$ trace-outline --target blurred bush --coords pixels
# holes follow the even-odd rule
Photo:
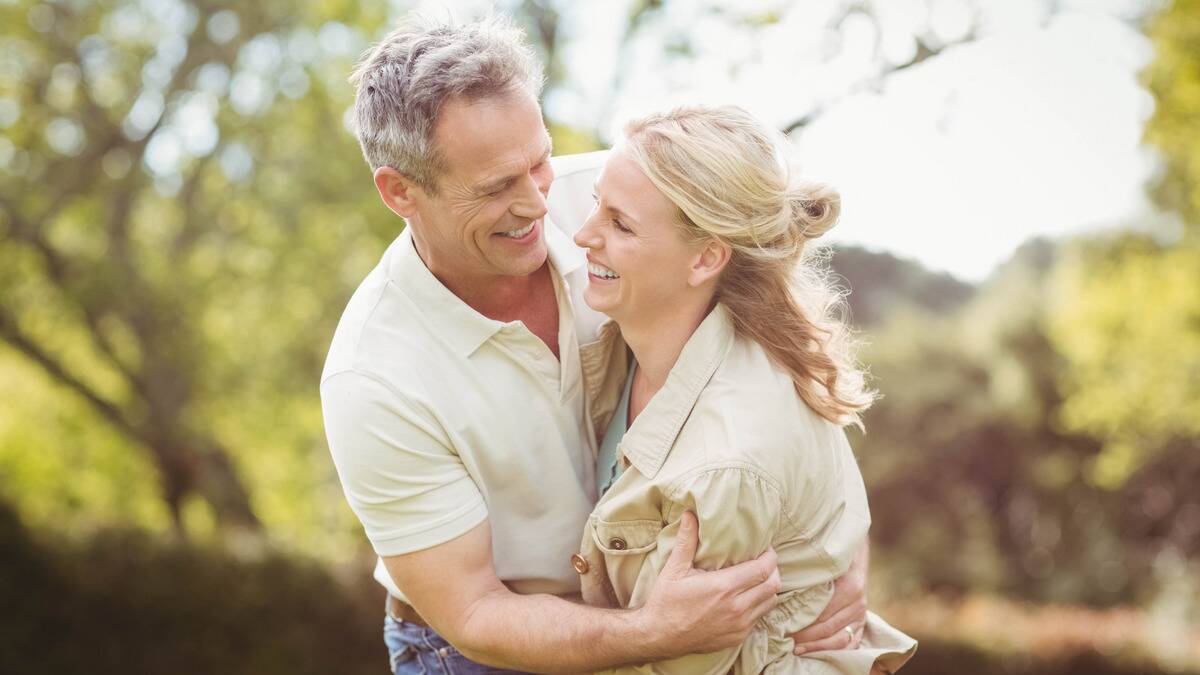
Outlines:
[[[35,675],[81,672],[129,675],[169,673],[278,674],[386,673],[386,652],[380,640],[383,602],[382,590],[361,573],[356,584],[344,584],[315,562],[274,553],[255,554],[249,561],[215,549],[150,540],[146,533],[108,530],[83,543],[49,543],[35,539],[6,504],[0,506],[0,673]]]
[[[378,674],[386,672],[386,655],[381,639],[382,591],[362,573],[358,583],[344,584],[311,560],[269,553],[242,560],[232,554],[198,546],[149,540],[142,532],[104,531],[85,543],[69,544],[40,541],[23,527],[10,507],[0,503],[0,646],[0,672],[41,675],[81,672],[121,675],[176,673],[233,675]],[[1047,645],[1034,639],[989,640],[987,633],[947,632],[947,606],[935,604],[882,610],[923,641],[907,672],[923,675],[1160,675],[1197,675],[1197,671],[1157,668],[1152,659],[1120,659],[1082,644]],[[961,624],[978,628],[981,621],[1013,618],[991,605]],[[1091,617],[1061,613],[1054,621],[1085,633]],[[1034,614],[1032,623],[1048,617]],[[1050,634],[1055,626],[1043,624]]]

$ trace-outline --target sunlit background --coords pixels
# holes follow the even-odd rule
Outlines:
[[[380,633],[383,593],[370,579],[371,551],[340,490],[324,441],[316,383],[332,331],[349,295],[403,224],[380,204],[346,120],[353,93],[346,79],[357,56],[411,10],[466,21],[494,7],[522,25],[549,68],[543,108],[559,154],[608,147],[630,116],[683,103],[739,103],[788,134],[806,173],[840,188],[845,216],[829,238],[881,401],[866,417],[867,435],[854,435],[874,514],[871,605],[923,641],[911,673],[1200,673],[1200,0],[1133,0],[643,0],[432,3],[136,0],[0,1],[0,673],[382,673],[387,669]]]

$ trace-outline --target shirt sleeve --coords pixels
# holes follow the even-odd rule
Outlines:
[[[487,509],[481,493],[440,425],[422,408],[372,376],[348,370],[328,377],[321,385],[322,406],[328,442],[344,493],[378,555],[390,556],[426,549],[461,536],[487,518]]]
[[[700,543],[694,561],[696,568],[713,570],[756,558],[770,546],[774,535],[779,532],[779,521],[782,512],[780,491],[772,481],[746,468],[731,466],[702,471],[683,478],[668,493],[663,516],[668,525],[660,532],[656,550],[645,558],[644,565],[653,567],[637,575],[639,580],[629,606],[640,606],[645,603],[653,583],[674,546],[680,517],[685,510],[693,511],[698,518]],[[687,655],[679,658],[609,671],[623,675],[641,674],[682,675],[722,675],[731,671],[737,662],[742,664],[741,672],[759,672],[767,665],[768,635],[757,629],[743,645],[711,653]]]

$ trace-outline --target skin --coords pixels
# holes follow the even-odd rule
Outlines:
[[[688,339],[706,316],[713,301],[719,276],[730,258],[729,246],[715,239],[689,243],[682,235],[679,212],[623,150],[613,150],[595,186],[596,207],[575,237],[576,244],[587,249],[588,261],[620,276],[615,279],[589,272],[589,284],[583,296],[588,305],[616,320],[638,361],[631,393],[630,420],[634,419],[663,384]],[[847,574],[835,581],[835,595],[814,623],[793,635],[796,654],[858,647],[866,619],[866,573],[870,562],[866,541]]]
[[[744,640],[754,622],[774,606],[779,580],[774,551],[737,566],[711,572],[692,569],[697,528],[690,513],[685,518],[681,542],[645,606],[630,611],[586,607],[552,595],[517,595],[494,575],[490,527],[486,521],[459,538],[423,551],[383,558],[389,573],[422,617],[469,658],[488,665],[537,672],[580,672],[668,658],[735,645]],[[473,101],[453,99],[444,104],[433,136],[446,161],[435,191],[426,190],[392,168],[376,170],[375,183],[386,206],[409,221],[418,252],[433,274],[450,290],[487,317],[522,321],[556,353],[558,316],[541,227],[547,210],[545,200],[553,175],[548,162],[549,142],[536,101],[526,95],[512,95]],[[531,235],[518,240],[504,239],[499,233],[534,225]]]

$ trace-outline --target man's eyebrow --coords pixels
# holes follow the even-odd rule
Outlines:
[[[521,174],[511,174],[502,176],[486,178],[473,186],[473,190],[480,193],[487,193],[502,189],[518,178]],[[545,152],[540,156],[539,164],[550,159],[552,152],[552,142],[548,137]]]

